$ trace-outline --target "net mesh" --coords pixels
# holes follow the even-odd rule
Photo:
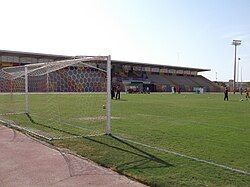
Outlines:
[[[106,114],[107,88],[107,69],[105,57],[85,57],[85,58],[52,62],[48,63],[34,64],[27,66],[28,93],[28,113],[25,114],[25,66],[5,68],[0,71],[0,80],[1,94],[0,99],[1,105],[0,109],[1,117],[7,118],[19,125],[23,126],[48,137],[57,138],[76,136],[83,136],[103,134],[106,124],[107,117]],[[9,114],[17,114],[15,115],[7,115]]]

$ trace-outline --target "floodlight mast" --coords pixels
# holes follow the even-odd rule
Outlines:
[[[237,71],[237,89],[239,90],[240,89],[239,78],[239,66],[241,58],[238,58]]]
[[[232,45],[236,46],[235,47],[235,51],[234,64],[234,74],[233,85],[233,89],[235,95],[236,87],[235,83],[236,77],[236,68],[237,54],[237,46],[241,45],[241,40],[233,40]]]

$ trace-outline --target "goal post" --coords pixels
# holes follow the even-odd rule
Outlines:
[[[111,134],[111,57],[110,54],[107,58],[107,93],[106,106],[106,110],[107,124],[105,130],[105,134],[107,135]]]
[[[27,115],[29,111],[28,106],[28,68],[29,67],[25,66],[25,72],[24,70],[25,76],[24,74],[25,80],[25,112]]]
[[[27,114],[35,124],[28,126],[35,129],[41,124],[47,128],[46,133],[50,136],[57,137],[82,135],[111,134],[111,56],[81,56],[73,59],[24,65],[20,66],[4,68],[0,70],[0,91],[2,92],[0,96],[0,102],[2,102],[1,98],[3,94],[12,98],[15,94],[19,98],[20,103],[23,102],[23,109],[19,106],[17,107],[13,106],[11,111],[24,110],[20,113]],[[0,114],[4,115],[5,110],[2,110],[0,105]],[[12,87],[7,89],[9,82],[12,82]],[[58,132],[51,133],[50,131],[56,131],[58,128]],[[11,103],[4,105],[10,107]],[[14,120],[18,120],[17,116]]]

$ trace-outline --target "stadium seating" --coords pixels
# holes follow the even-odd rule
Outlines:
[[[213,92],[217,91],[221,91],[221,87],[216,84],[212,82],[204,77],[200,75],[195,76],[191,76],[183,75],[185,76],[177,75],[156,74],[150,73],[146,73],[146,74],[135,72],[137,71],[130,71],[129,73],[125,74],[125,73],[121,71],[114,74],[113,75],[120,84],[123,80],[138,81],[147,81],[156,86],[156,90],[154,91],[171,91],[171,87],[181,88],[181,91],[190,92],[194,91],[194,88],[198,88],[201,87],[206,91],[213,91]]]
[[[174,85],[172,84],[174,83],[170,80],[169,80],[163,76],[161,75],[148,74],[148,80],[153,83],[162,84]]]

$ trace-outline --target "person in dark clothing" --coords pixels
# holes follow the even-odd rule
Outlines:
[[[111,91],[111,98],[112,100],[115,96],[115,88],[116,87],[112,86]]]
[[[224,91],[224,101],[227,100],[228,102],[228,91],[227,86]]]
[[[243,93],[243,88],[241,86],[240,91],[241,96]]]
[[[120,101],[120,86],[118,85],[116,89],[116,99],[119,99]]]
[[[246,96],[245,95],[246,99],[247,101],[250,97],[249,96],[249,92],[246,88],[245,92]]]
[[[182,93],[181,92],[181,87],[178,87],[178,94]]]

